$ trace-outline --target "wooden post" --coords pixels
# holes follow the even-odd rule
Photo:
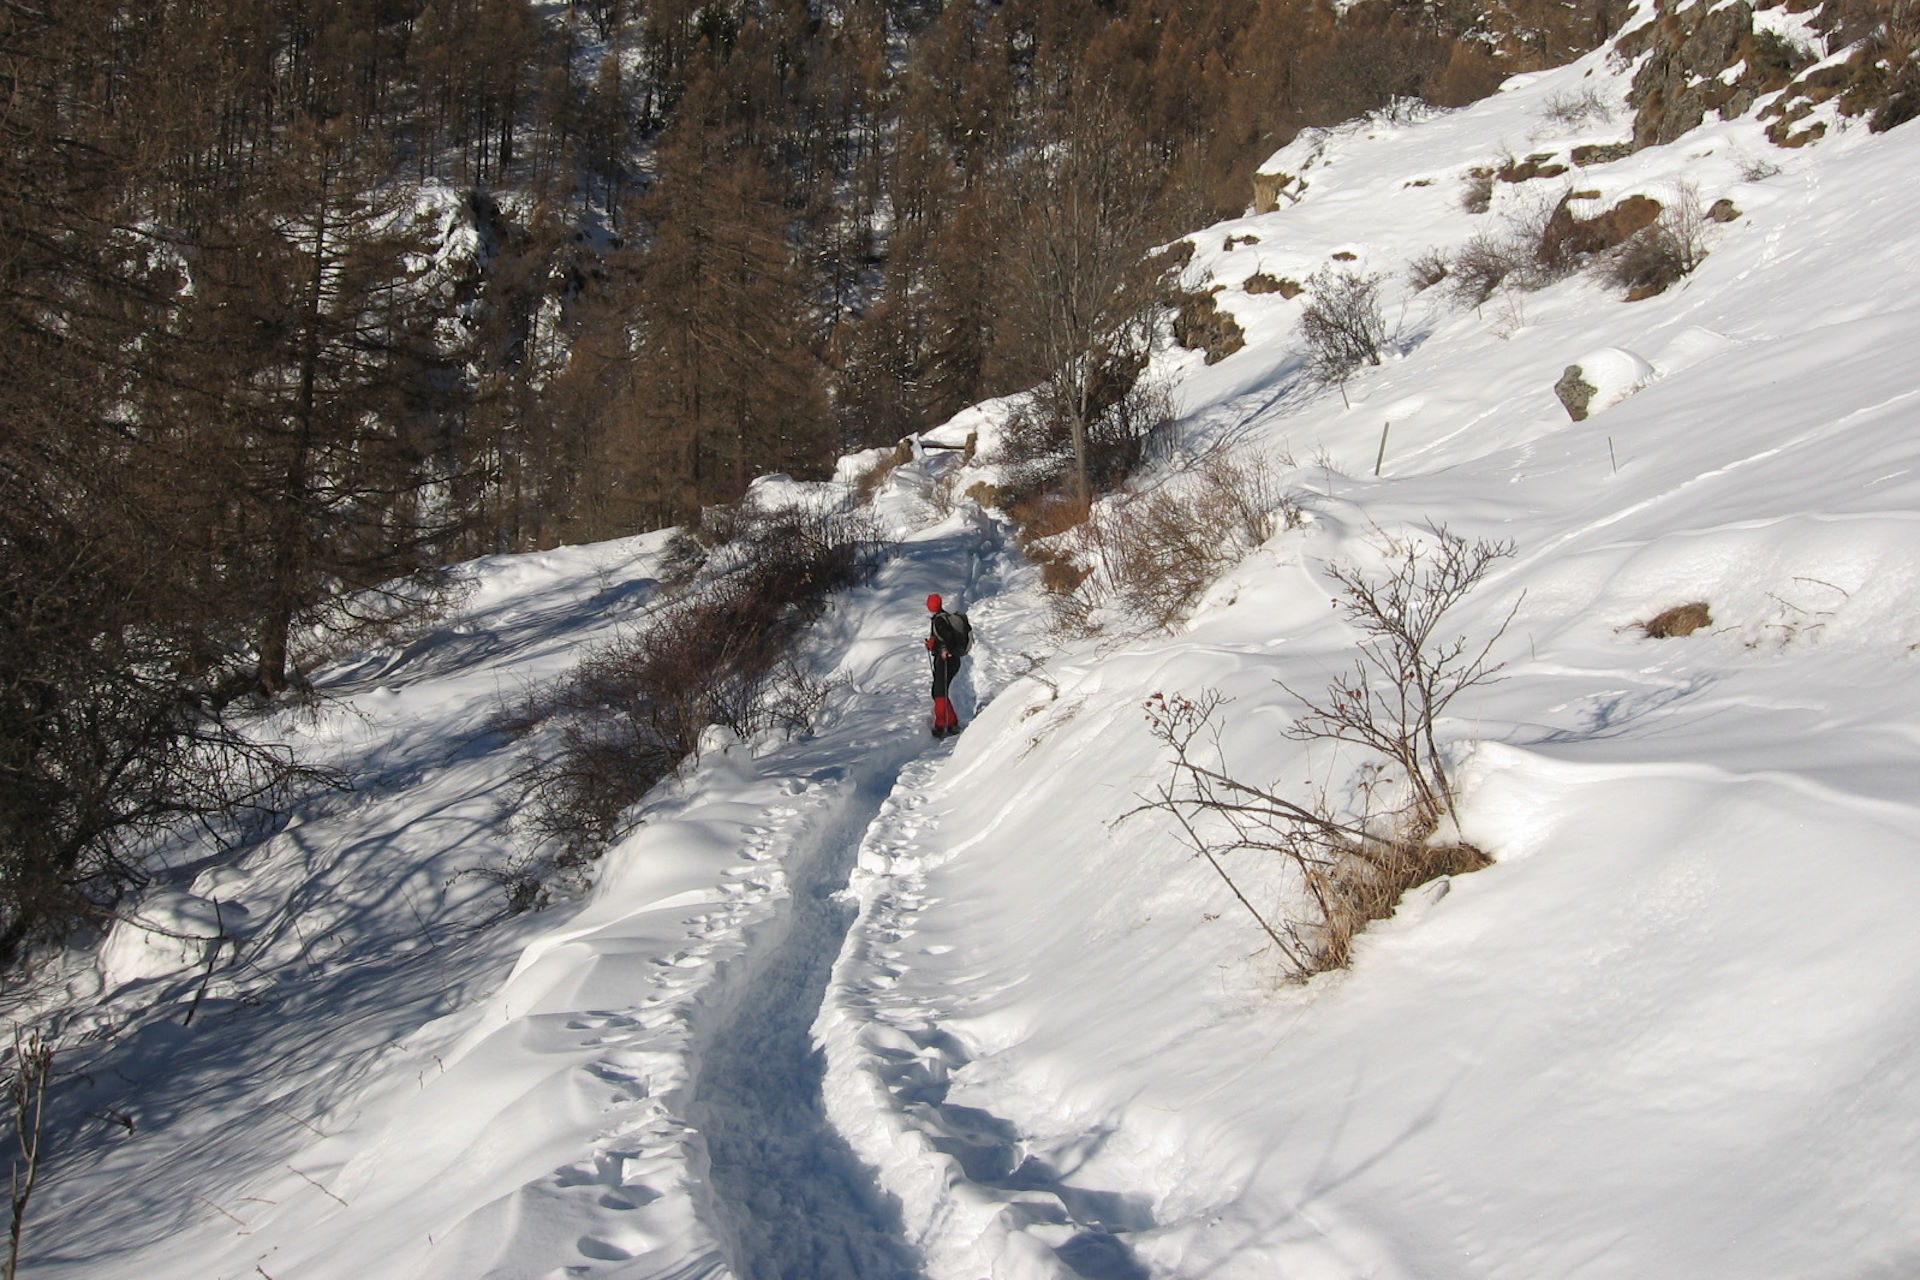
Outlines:
[[[1383,424],[1383,430],[1377,455],[1375,468],[1373,473],[1375,477],[1380,476],[1391,423],[1389,422]]]

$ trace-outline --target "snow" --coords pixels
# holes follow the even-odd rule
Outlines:
[[[1907,208],[1920,131],[1841,128],[1813,147],[1774,151],[1748,117],[1564,178],[1498,186],[1489,214],[1459,208],[1461,181],[1517,141],[1558,153],[1597,135],[1545,109],[1591,86],[1613,101],[1627,73],[1600,53],[1457,112],[1318,133],[1268,164],[1307,180],[1297,202],[1196,234],[1191,281],[1220,283],[1249,345],[1216,365],[1169,351],[1189,451],[1220,444],[1282,464],[1309,518],[1229,569],[1181,629],[1065,641],[1050,630],[1044,591],[1000,522],[958,495],[992,468],[935,450],[892,471],[873,506],[903,551],[813,630],[804,660],[844,680],[812,735],[721,742],[643,802],[643,823],[602,860],[586,897],[505,920],[484,876],[516,856],[510,781],[522,749],[491,723],[500,706],[646,612],[664,537],[476,561],[464,600],[415,641],[342,659],[317,675],[327,699],[276,727],[361,780],[355,792],[318,797],[231,863],[187,845],[125,924],[12,997],[15,1018],[49,1024],[63,1045],[51,1160],[28,1222],[25,1274],[93,1280],[762,1276],[1093,1277],[1890,1277],[1920,1267],[1920,959],[1909,908],[1919,891],[1920,439],[1909,353],[1920,338],[1920,231]],[[1149,694],[1222,692],[1222,754],[1251,781],[1347,795],[1351,758],[1281,736],[1298,708],[1277,682],[1316,691],[1353,648],[1325,569],[1437,524],[1516,547],[1456,615],[1463,633],[1501,636],[1502,679],[1464,698],[1441,728],[1461,785],[1463,831],[1496,865],[1425,886],[1361,937],[1352,968],[1288,985],[1258,930],[1158,814],[1134,812],[1168,767],[1141,714]],[[1693,277],[1632,305],[1589,275],[1462,312],[1405,283],[1404,269],[1572,182],[1614,200],[1691,184],[1740,208]],[[1255,270],[1304,280],[1342,248],[1384,276],[1395,354],[1334,393],[1299,384],[1295,301],[1239,288]],[[925,736],[924,596],[961,601],[978,637],[958,692],[966,733],[946,743]],[[829,485],[763,480],[763,502],[833,501],[888,453],[850,458]],[[1552,386],[1576,362],[1605,382],[1594,420],[1570,423]],[[1687,638],[1651,640],[1636,623],[1696,599],[1714,620]],[[931,438],[990,449],[1005,403],[975,407]],[[203,936],[239,939],[185,1024],[208,967]],[[1244,882],[1274,902],[1285,878],[1248,862]]]

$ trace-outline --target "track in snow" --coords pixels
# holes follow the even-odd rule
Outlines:
[[[901,1280],[921,1275],[918,1254],[904,1242],[899,1211],[826,1119],[821,1098],[824,1063],[809,1034],[855,909],[834,896],[845,887],[863,834],[890,792],[898,770],[883,768],[855,777],[838,813],[791,861],[792,894],[784,931],[753,959],[745,990],[726,1024],[716,1028],[702,1056],[693,1117],[706,1139],[719,1231],[740,1280]]]

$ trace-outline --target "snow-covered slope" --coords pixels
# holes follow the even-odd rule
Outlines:
[[[811,737],[719,745],[648,803],[647,823],[606,857],[589,900],[471,930],[491,899],[465,870],[511,859],[504,788],[515,749],[486,725],[498,703],[646,604],[657,539],[482,563],[464,611],[417,645],[335,667],[304,736],[371,782],[306,814],[234,865],[184,869],[153,912],[190,926],[216,897],[249,939],[185,1027],[201,957],[124,932],[76,984],[57,1110],[58,1151],[29,1219],[26,1275],[57,1277],[897,1276],[1527,1277],[1896,1276],[1920,1267],[1920,953],[1908,920],[1919,885],[1920,391],[1920,229],[1909,209],[1920,131],[1840,127],[1812,148],[1772,150],[1749,118],[1563,176],[1496,186],[1489,213],[1461,209],[1470,170],[1627,135],[1626,115],[1569,121],[1572,97],[1619,103],[1628,73],[1599,54],[1456,113],[1306,137],[1272,165],[1306,180],[1297,202],[1198,234],[1190,278],[1241,320],[1249,345],[1215,365],[1171,351],[1189,449],[1218,444],[1280,460],[1309,518],[1232,568],[1179,633],[1058,643],[1038,580],[992,515],[938,501],[957,455],[902,466],[876,499],[905,553],[834,608],[806,657],[848,681]],[[1141,710],[1152,693],[1223,691],[1223,751],[1244,776],[1288,788],[1342,787],[1325,754],[1281,735],[1298,707],[1275,681],[1316,690],[1352,653],[1324,566],[1435,523],[1517,547],[1457,615],[1470,635],[1514,618],[1495,655],[1507,668],[1442,726],[1460,768],[1466,833],[1496,865],[1425,889],[1362,937],[1352,969],[1285,986],[1257,929],[1159,815],[1125,816],[1167,771]],[[1670,292],[1635,304],[1589,275],[1463,309],[1406,285],[1403,270],[1573,186],[1599,210],[1637,192],[1670,201],[1683,181],[1739,212],[1708,230],[1705,263]],[[1395,353],[1336,392],[1303,386],[1293,330],[1303,301],[1240,288],[1254,274],[1301,280],[1337,261],[1383,274]],[[924,737],[924,594],[957,597],[979,634],[952,743]],[[1571,364],[1627,371],[1587,421],[1571,422],[1552,387]],[[1697,599],[1714,621],[1688,638],[1650,640],[1633,623]],[[991,438],[997,407],[952,425]]]

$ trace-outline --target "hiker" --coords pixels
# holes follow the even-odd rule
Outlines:
[[[961,726],[949,694],[951,684],[970,645],[971,635],[970,625],[964,612],[948,612],[944,610],[942,596],[931,593],[927,598],[927,607],[931,616],[930,633],[924,642],[931,659],[934,714],[932,732],[935,739],[959,732]]]

